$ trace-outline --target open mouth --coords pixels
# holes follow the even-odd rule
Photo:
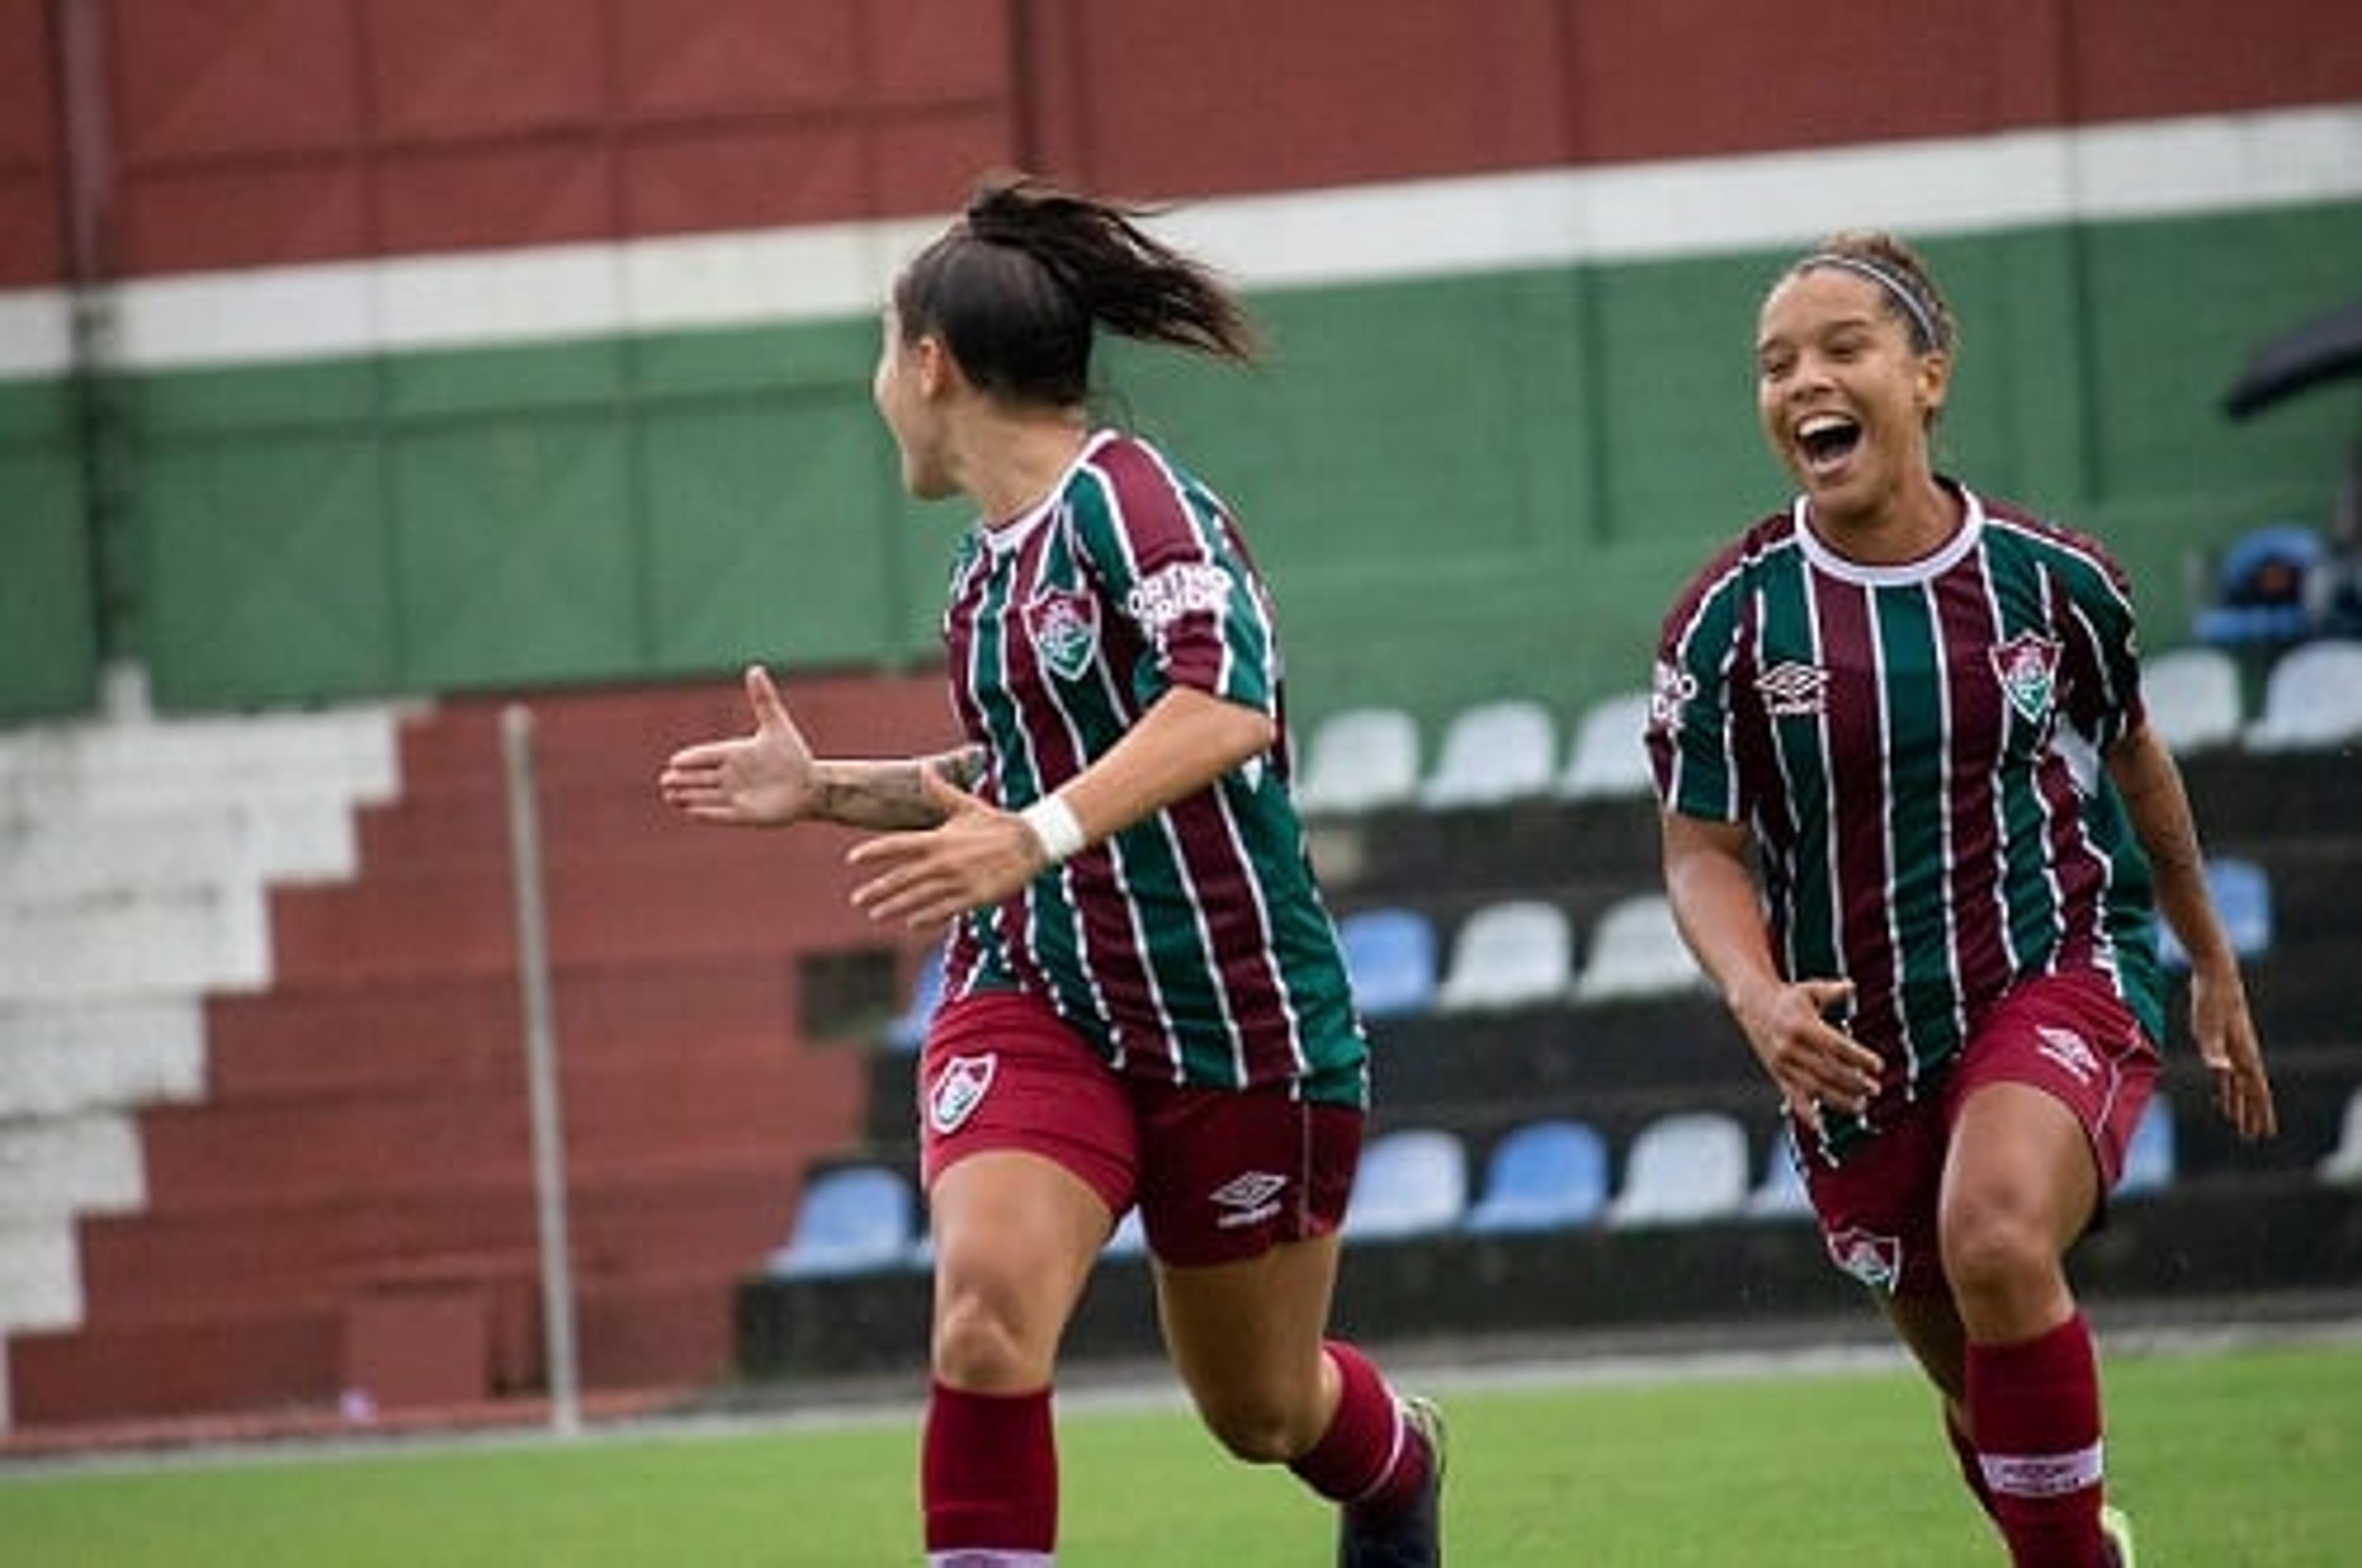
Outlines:
[[[1795,426],[1794,442],[1807,468],[1817,474],[1838,468],[1859,447],[1862,435],[1860,425],[1849,417],[1836,414],[1818,414],[1807,417]]]

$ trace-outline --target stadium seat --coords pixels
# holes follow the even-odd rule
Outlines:
[[[1579,723],[1566,768],[1559,781],[1559,794],[1569,799],[1615,798],[1647,795],[1654,787],[1643,739],[1651,697],[1645,690],[1605,698],[1587,710]]]
[[[2235,954],[2242,959],[2252,959],[2268,953],[2273,940],[2272,898],[2268,874],[2258,863],[2240,857],[2215,855],[2205,860],[2205,878],[2225,933]],[[2158,920],[2158,964],[2170,970],[2187,969],[2190,956],[2167,922]]]
[[[1349,816],[1413,801],[1421,773],[1417,723],[1406,710],[1385,706],[1373,706],[1333,713],[1314,729],[1303,766],[1296,779],[1295,793],[1297,808],[1308,816]]]
[[[767,1258],[766,1273],[777,1279],[833,1277],[906,1265],[911,1259],[916,1240],[914,1195],[904,1175],[881,1165],[839,1166],[808,1179],[788,1242]]]
[[[2193,617],[2192,633],[2201,642],[2232,647],[2297,643],[2313,633],[2307,596],[2307,580],[2326,556],[2323,540],[2316,530],[2301,524],[2273,524],[2248,530],[2224,552],[2217,569],[2214,600]]]
[[[1339,933],[1356,1005],[1363,1017],[1373,1019],[1410,1015],[1426,1011],[1434,1004],[1437,983],[1437,939],[1431,921],[1418,910],[1390,907],[1358,911],[1341,920]]]
[[[1766,1155],[1760,1177],[1743,1205],[1749,1216],[1771,1219],[1809,1215],[1814,1211],[1805,1181],[1797,1163],[1792,1126],[1783,1119]]]
[[[1448,1231],[1459,1224],[1466,1206],[1466,1157],[1461,1140],[1450,1132],[1435,1129],[1405,1129],[1379,1135],[1363,1148],[1342,1232],[1348,1241],[1403,1239]]]
[[[1742,1212],[1749,1189],[1749,1153],[1744,1130],[1734,1118],[1718,1112],[1672,1113],[1647,1123],[1637,1135],[1628,1156],[1624,1183],[1607,1209],[1608,1222],[1617,1227],[1693,1222]]]
[[[2169,1186],[2175,1176],[2176,1160],[2173,1115],[2169,1099],[2160,1092],[2151,1099],[2126,1148],[2124,1165],[2114,1195],[2121,1198],[2156,1193]]]
[[[1450,966],[1436,999],[1437,1010],[1446,1012],[1496,1010],[1565,999],[1573,979],[1573,938],[1567,916],[1559,907],[1543,901],[1518,900],[1485,905],[1472,912],[1453,941]]]
[[[2237,744],[2244,721],[2239,670],[2229,654],[2215,646],[2190,646],[2164,652],[2147,660],[2142,674],[2142,689],[2150,723],[2168,748],[2177,756]]]
[[[1102,1255],[1109,1257],[1129,1257],[1143,1255],[1146,1252],[1143,1222],[1139,1209],[1134,1207],[1126,1211],[1103,1247]]]
[[[943,991],[945,976],[946,953],[944,944],[938,942],[924,955],[911,996],[903,1010],[888,1024],[882,1037],[889,1049],[908,1053],[916,1052],[922,1045]]]
[[[1604,1141],[1594,1128],[1578,1121],[1551,1120],[1523,1124],[1504,1136],[1488,1158],[1483,1195],[1463,1219],[1465,1231],[1486,1234],[1568,1229],[1595,1222],[1603,1213],[1607,1198],[1608,1157]]]
[[[2276,661],[2267,678],[2262,713],[2243,737],[2248,749],[2263,751],[2328,749],[2362,737],[2362,639],[2311,642],[2290,649]]]
[[[1420,804],[1434,809],[1490,806],[1550,791],[1557,754],[1556,723],[1549,710],[1537,701],[1507,699],[1481,703],[1461,711],[1450,722],[1441,739],[1434,767],[1419,790]]]
[[[2345,1104],[2338,1143],[2322,1161],[2316,1169],[2322,1181],[2341,1185],[2362,1185],[2362,1086],[2356,1086],[2350,1093]]]
[[[1575,981],[1575,999],[1587,1002],[1617,998],[1668,994],[1701,985],[1703,974],[1678,932],[1668,900],[1659,894],[1636,894],[1613,903],[1595,924],[1587,957]]]

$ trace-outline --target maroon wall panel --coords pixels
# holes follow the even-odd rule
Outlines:
[[[491,137],[596,126],[606,112],[607,6],[577,0],[369,0],[365,53],[374,132],[382,142],[469,142]]]
[[[55,49],[44,0],[0,0],[0,289],[61,282],[68,271],[62,231],[61,183],[65,174],[58,136],[58,99],[54,85]]]
[[[1065,0],[1036,7],[1050,76],[1038,90],[1071,98],[1070,112],[1044,117],[1044,161],[1074,165],[1076,178],[1133,194],[1190,194],[1435,176],[1560,162],[1565,148],[1554,83],[1561,49],[1554,6],[1527,3],[1463,6],[1409,0],[1317,0],[1274,6],[1260,0],[1163,0],[1113,6]]]
[[[127,168],[230,154],[285,154],[306,150],[338,151],[348,145],[363,126],[352,12],[345,0],[177,0],[165,6],[114,0],[109,32],[116,151]]]
[[[614,10],[621,111],[636,121],[689,120],[841,110],[857,98],[862,45],[855,10],[844,4],[784,5],[778,0],[707,0],[701,5],[681,5],[679,0],[620,0]]]
[[[2352,5],[2301,0],[2077,0],[2073,6],[2080,113],[2099,120],[2178,116],[2362,100],[2362,17]]]

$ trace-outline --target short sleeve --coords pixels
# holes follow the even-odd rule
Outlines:
[[[1670,812],[1710,821],[1737,823],[1746,816],[1733,731],[1731,676],[1737,661],[1739,624],[1738,583],[1727,579],[1716,584],[1694,584],[1666,618],[1661,634],[1651,677],[1651,697],[1645,741],[1661,803]]]

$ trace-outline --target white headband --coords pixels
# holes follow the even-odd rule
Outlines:
[[[1939,348],[1944,346],[1931,312],[1916,293],[1902,278],[1872,261],[1854,256],[1825,251],[1811,253],[1794,265],[1795,272],[1819,266],[1830,266],[1841,269],[1875,282],[1902,305],[1915,326],[1922,350]]]

